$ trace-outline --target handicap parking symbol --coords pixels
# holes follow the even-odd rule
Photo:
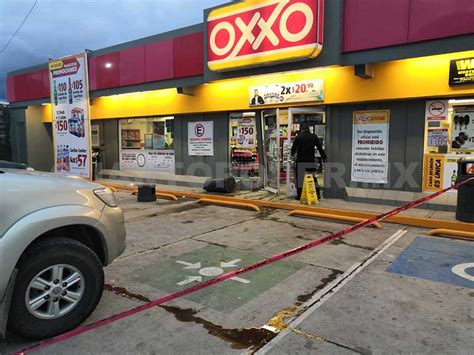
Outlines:
[[[474,288],[474,244],[467,242],[455,240],[438,239],[423,237],[418,237],[408,246],[402,252],[387,270],[388,272],[421,278],[427,280],[455,285],[470,288]]]

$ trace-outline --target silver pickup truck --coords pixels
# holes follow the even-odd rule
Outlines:
[[[22,336],[35,339],[50,337],[75,328],[90,315],[101,298],[104,280],[103,267],[109,264],[125,250],[125,231],[123,213],[116,203],[113,192],[109,189],[76,177],[22,170],[0,168],[0,336],[5,336],[7,330]]]

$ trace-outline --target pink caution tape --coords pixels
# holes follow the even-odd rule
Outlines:
[[[279,261],[334,240],[342,237],[353,232],[371,225],[375,222],[378,222],[420,205],[441,195],[451,190],[459,187],[474,179],[474,177],[462,182],[430,195],[374,217],[317,240],[308,243],[285,252],[276,255],[242,268],[227,273],[210,280],[202,282],[192,287],[166,296],[148,303],[101,320],[91,324],[78,328],[55,337],[28,348],[15,353],[16,354],[25,354],[36,351],[79,335],[128,317],[165,303],[188,295],[230,279],[242,274],[247,273],[272,263]]]

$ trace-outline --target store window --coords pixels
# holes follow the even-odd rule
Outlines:
[[[136,170],[145,170],[171,173],[175,173],[174,131],[173,128],[174,117],[155,117],[153,118],[136,118],[122,119],[119,121],[120,139],[120,166],[121,170],[127,169]]]
[[[230,113],[229,126],[230,130],[229,134],[230,140],[230,167],[231,175],[235,177],[250,178],[258,179],[259,173],[259,159],[257,149],[257,129],[255,112],[246,112],[242,113]]]
[[[474,154],[474,98],[472,99],[439,100],[427,101],[426,108],[424,174],[423,189],[429,191],[438,191],[448,187],[456,181],[457,177],[457,161],[461,158]],[[456,193],[455,189],[452,193]]]

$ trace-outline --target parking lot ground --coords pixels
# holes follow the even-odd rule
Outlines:
[[[424,237],[426,230],[385,223],[382,229],[364,229],[337,240],[165,304],[42,349],[37,353],[157,353],[164,354],[187,353],[199,354],[263,353],[434,353],[470,353],[474,347],[474,283],[469,263],[474,263],[474,243],[466,241]],[[127,251],[106,270],[106,286],[103,299],[90,319],[89,323],[145,303],[295,247],[342,229],[348,225],[320,220],[290,217],[285,210],[265,210],[258,212],[199,204],[191,200],[168,201],[140,204],[128,193],[118,192],[118,200],[125,212],[128,241]],[[15,352],[35,343],[10,335],[0,346],[1,354]],[[265,325],[278,326],[283,331],[278,334],[272,331]]]

